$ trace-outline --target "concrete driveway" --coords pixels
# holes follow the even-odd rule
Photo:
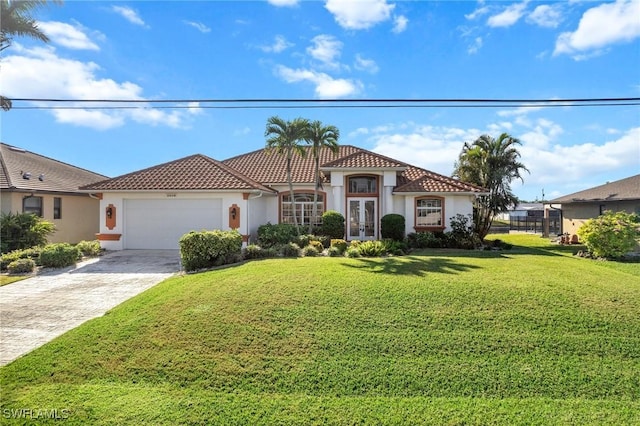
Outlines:
[[[180,271],[179,250],[125,250],[108,253],[102,256],[79,263],[74,267],[56,270],[50,270],[31,278],[0,287],[0,366],[8,363],[83,323],[88,320],[102,315],[110,309]]]

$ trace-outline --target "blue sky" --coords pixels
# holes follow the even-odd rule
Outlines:
[[[201,99],[367,99],[382,98],[431,99],[435,98],[552,99],[640,97],[640,1],[495,1],[312,1],[277,0],[268,1],[71,1],[37,10],[38,25],[52,39],[48,44],[17,37],[0,59],[0,94],[14,98],[185,100],[175,108],[157,109],[143,102],[135,109],[22,109],[18,107],[52,106],[44,102],[15,102],[12,111],[0,113],[2,141],[112,177],[200,152],[219,160],[263,148],[265,123],[273,114],[288,119],[303,117],[339,127],[340,143],[358,146],[449,176],[463,143],[486,133],[495,137],[504,132],[521,139],[522,162],[531,170],[524,183],[513,183],[515,194],[527,200],[556,197],[640,173],[640,107],[510,106],[475,108],[282,108],[283,104],[261,104],[262,108],[206,108],[213,105],[186,101]],[[64,106],[87,107],[66,102]]]

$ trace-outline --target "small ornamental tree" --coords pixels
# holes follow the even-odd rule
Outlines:
[[[637,214],[632,213],[607,211],[602,215],[587,221],[578,229],[577,233],[589,252],[596,257],[607,258],[618,258],[623,256],[632,250],[635,246],[640,235],[640,219]]]

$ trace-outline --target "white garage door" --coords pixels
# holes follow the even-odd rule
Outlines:
[[[222,229],[222,199],[130,199],[124,201],[124,230],[123,241],[125,249],[179,249],[178,242],[181,236],[191,231]]]

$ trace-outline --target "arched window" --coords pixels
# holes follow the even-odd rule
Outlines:
[[[352,176],[348,178],[348,194],[352,195],[356,194],[360,195],[365,194],[377,194],[377,177],[373,176]]]
[[[313,219],[313,206],[314,194],[305,192],[294,192],[294,203],[298,225],[320,224],[324,211],[325,201],[324,193],[318,191],[317,206],[317,216]],[[290,193],[286,193],[281,196],[281,215],[280,222],[294,224],[292,210],[291,197]]]

